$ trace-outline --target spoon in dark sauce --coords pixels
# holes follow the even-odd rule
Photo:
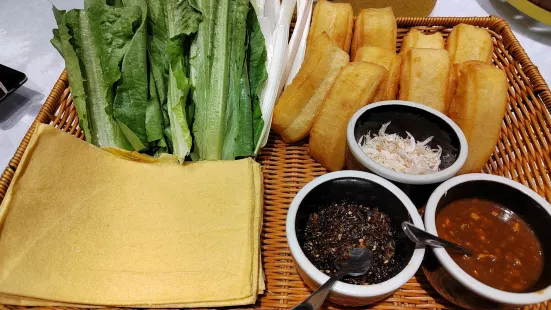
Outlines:
[[[444,247],[450,249],[456,250],[466,255],[470,256],[472,255],[472,251],[464,247],[459,245],[440,238],[414,226],[411,222],[403,222],[401,226],[404,232],[411,241],[433,247]]]
[[[329,280],[322,285],[305,300],[301,303],[290,310],[310,310],[321,309],[323,303],[333,287],[336,283],[339,280],[343,277],[348,275],[353,276],[360,276],[365,274],[371,267],[373,260],[373,255],[371,251],[365,248],[355,248],[349,251],[349,256],[334,262],[335,266],[338,270],[335,274],[331,276]]]

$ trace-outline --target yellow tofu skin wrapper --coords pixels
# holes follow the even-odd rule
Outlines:
[[[2,203],[0,250],[0,299],[7,302],[32,305],[64,304],[94,306],[157,307],[161,306],[200,307],[234,306],[254,303],[260,286],[259,243],[262,209],[262,177],[260,166],[252,160],[195,162],[182,165],[171,162],[151,162],[142,158],[137,161],[107,152],[47,125],[39,124],[35,131]]]

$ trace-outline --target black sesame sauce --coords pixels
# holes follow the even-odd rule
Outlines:
[[[404,258],[395,254],[396,244],[396,231],[392,226],[389,216],[375,208],[371,208],[360,204],[350,203],[340,203],[331,205],[319,212],[311,214],[306,226],[303,250],[308,258],[316,268],[329,275],[336,272],[334,264],[335,260],[346,257],[351,249],[357,247],[369,248],[373,255],[373,265],[365,275],[356,277],[347,276],[340,280],[347,283],[360,285],[381,283],[391,278],[400,272],[405,265]]]

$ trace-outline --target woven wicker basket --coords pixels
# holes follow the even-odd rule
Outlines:
[[[455,24],[466,23],[486,28],[494,40],[493,63],[506,72],[510,86],[508,96],[509,108],[503,123],[500,141],[483,171],[489,173],[506,176],[528,186],[551,202],[551,182],[550,178],[551,156],[551,119],[549,113],[551,106],[551,92],[536,67],[532,63],[504,20],[496,17],[471,18],[398,18],[398,49],[409,27],[416,27],[428,31],[441,31],[446,38]],[[267,280],[267,292],[259,300],[257,307],[268,308],[289,308],[304,299],[310,292],[297,273],[287,245],[285,230],[285,221],[288,206],[299,189],[312,179],[327,172],[308,155],[306,144],[285,145],[277,135],[273,134],[258,160],[263,164],[265,191],[264,226],[262,236],[262,248],[263,264]],[[83,140],[84,136],[78,125],[78,117],[71,99],[67,74],[63,72],[36,118],[35,122],[50,124]],[[400,309],[409,308],[440,309],[452,306],[432,289],[421,271],[392,296],[373,306],[377,309]],[[31,127],[0,178],[0,203],[3,198],[33,132]],[[551,309],[551,302],[527,307],[526,309]],[[20,307],[2,306],[11,309]]]

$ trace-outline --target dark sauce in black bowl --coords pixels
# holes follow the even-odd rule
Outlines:
[[[381,283],[391,278],[400,272],[407,263],[404,257],[396,254],[397,234],[388,215],[374,208],[358,203],[341,202],[332,204],[319,212],[313,213],[309,216],[305,229],[303,250],[308,258],[316,268],[329,275],[336,272],[334,262],[338,259],[346,257],[352,248],[361,247],[369,249],[373,255],[373,265],[365,275],[356,277],[346,276],[341,281],[352,284],[360,285]]]
[[[366,248],[370,247],[374,255],[374,263],[366,275],[359,277],[346,277],[341,281],[352,284],[374,284],[383,282],[395,276],[405,268],[411,259],[415,249],[415,244],[408,239],[401,229],[401,222],[412,220],[405,205],[393,191],[376,182],[364,178],[347,176],[328,180],[318,185],[305,195],[296,213],[295,226],[297,240],[302,250],[310,262],[321,271],[327,274],[335,272],[334,261],[339,257],[346,257],[349,250],[363,243]],[[395,256],[390,256],[393,247]],[[314,218],[318,223],[314,226]],[[377,247],[373,250],[376,242]]]

